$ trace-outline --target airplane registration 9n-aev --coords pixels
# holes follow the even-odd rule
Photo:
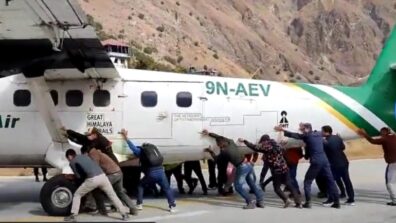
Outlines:
[[[300,122],[311,122],[315,129],[328,124],[345,139],[353,139],[358,137],[356,130],[361,127],[371,135],[377,135],[383,126],[396,130],[395,108],[396,96],[396,32],[394,28],[366,83],[359,87],[329,86],[300,83],[284,83],[257,80],[189,75],[127,69],[115,69],[91,26],[87,25],[85,16],[78,4],[73,0],[56,1],[40,0],[7,0],[0,3],[0,110],[0,167],[31,167],[47,165],[60,169],[66,174],[70,171],[64,152],[69,148],[79,149],[62,135],[61,126],[85,133],[87,128],[96,127],[113,142],[113,150],[125,166],[132,155],[117,133],[122,128],[129,129],[130,137],[137,143],[150,142],[158,146],[168,163],[207,158],[202,150],[215,142],[198,134],[205,128],[233,139],[243,137],[255,142],[265,132],[280,141],[284,137],[273,131],[274,126],[281,124],[291,130],[297,130]],[[49,180],[43,187],[41,193],[41,204],[49,215],[66,215],[70,209],[74,185],[61,174]],[[287,147],[298,145],[299,141],[289,141]]]

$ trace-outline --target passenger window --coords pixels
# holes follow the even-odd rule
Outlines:
[[[180,107],[190,107],[192,104],[192,94],[189,92],[179,92],[177,95],[177,105]]]
[[[31,94],[29,90],[16,90],[14,93],[13,102],[14,100],[14,105],[20,107],[25,107],[30,105],[31,101]]]
[[[93,104],[98,107],[106,107],[110,105],[110,92],[106,90],[97,90],[94,92],[93,99]]]
[[[58,92],[56,90],[52,90],[51,89],[50,94],[55,106],[58,105]]]
[[[158,96],[157,98],[157,93],[154,91],[144,91],[146,92],[142,92],[141,97],[141,102],[144,107],[155,107],[157,104]]]
[[[70,90],[66,92],[66,104],[71,107],[78,107],[82,105],[83,101],[83,93],[81,91],[77,90]]]

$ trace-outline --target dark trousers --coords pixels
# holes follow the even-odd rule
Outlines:
[[[297,174],[297,170],[298,164],[288,164],[289,170],[290,179],[293,186],[297,191],[300,195],[300,191],[297,179],[296,180]]]
[[[348,201],[354,202],[354,190],[349,174],[349,164],[344,167],[332,167],[332,172],[334,177],[337,182],[340,181],[344,182],[346,191],[346,193],[348,196]],[[344,193],[345,195],[345,190]]]
[[[169,207],[175,207],[176,205],[173,193],[171,189],[163,168],[155,167],[157,168],[152,168],[146,171],[145,175],[142,179],[138,187],[138,192],[137,203],[138,205],[143,203],[143,199],[144,189],[145,187],[148,188],[152,187],[152,185],[159,184],[162,190],[164,191],[168,201]]]
[[[186,181],[191,189],[192,187],[193,189],[192,176],[192,175],[193,170],[195,174],[198,178],[200,182],[202,190],[205,194],[207,192],[207,188],[206,184],[202,171],[199,159],[198,161],[188,161],[184,163],[184,173]]]
[[[217,186],[216,173],[216,162],[214,160],[210,159],[208,161],[209,180],[209,187],[215,187]]]
[[[169,183],[170,185],[171,183],[171,176],[174,175],[177,183],[177,188],[178,186],[179,193],[184,193],[183,182],[184,176],[183,178],[182,170],[182,166],[181,164],[176,167],[172,169],[168,170],[165,171],[166,176]]]
[[[217,163],[218,175],[217,179],[218,187],[218,191],[219,193],[223,193],[224,191],[224,187],[227,182],[227,168],[228,162],[219,162]]]
[[[264,161],[263,164],[262,170],[261,170],[259,183],[261,184],[264,183],[265,178],[269,170],[269,167],[266,161]]]
[[[114,190],[118,197],[125,205],[131,209],[135,208],[135,206],[132,201],[127,194],[126,191],[123,186],[123,175],[121,171],[119,172],[115,172],[117,173],[107,175],[108,178],[113,187]]]
[[[274,190],[277,195],[284,201],[282,202],[286,202],[288,199],[286,195],[282,189],[281,190],[281,185],[284,184],[286,186],[293,196],[294,200],[296,204],[300,204],[301,203],[301,199],[299,194],[298,194],[297,190],[292,184],[290,176],[288,172],[286,173],[272,173],[273,183]]]
[[[326,179],[326,177],[320,174],[315,180],[319,190],[321,193],[326,194],[328,193]],[[340,177],[339,179],[335,179],[336,181],[336,183],[340,192],[340,194],[345,195],[345,190],[344,183]],[[334,174],[333,177],[335,178]]]
[[[38,174],[39,176],[39,169],[40,168],[36,167],[32,170],[34,171],[34,175],[35,175],[37,181],[39,179]],[[46,179],[47,169],[46,167],[42,167],[41,169],[42,171],[43,179],[47,180]]]
[[[328,191],[328,195],[330,200],[334,201],[334,203],[339,203],[339,195],[338,190],[336,185],[331,171],[330,166],[327,162],[323,162],[325,163],[311,163],[306,173],[304,181],[304,190],[305,194],[306,202],[310,202],[311,200],[311,188],[313,180],[320,174],[321,175],[325,178],[326,178],[326,184]]]

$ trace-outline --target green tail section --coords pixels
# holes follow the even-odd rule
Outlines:
[[[336,88],[354,99],[373,113],[388,125],[391,129],[396,130],[396,116],[395,114],[396,98],[396,26],[395,26],[384,46],[375,66],[374,67],[366,83],[359,87],[346,87],[338,86]],[[378,134],[378,131],[373,131],[369,131],[370,135],[374,135]],[[393,65],[395,69],[391,69]],[[363,128],[363,126],[358,126]]]
[[[383,50],[378,58],[377,62],[372,71],[366,84],[375,88],[378,90],[384,90],[388,93],[392,93],[392,95],[396,96],[396,85],[395,87],[396,81],[396,50],[396,26],[395,26],[390,36],[384,46]],[[391,69],[392,64],[395,69]]]

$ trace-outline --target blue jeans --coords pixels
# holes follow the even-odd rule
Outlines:
[[[153,186],[151,185],[159,184],[162,190],[163,191],[164,191],[168,201],[169,207],[175,207],[176,205],[173,192],[170,186],[165,173],[164,169],[161,167],[155,167],[157,168],[152,168],[147,171],[141,181],[138,187],[138,192],[137,203],[138,205],[143,203],[143,198],[144,190],[145,186],[147,188]]]
[[[334,203],[339,203],[339,195],[337,187],[332,173],[328,162],[325,162],[321,163],[311,163],[306,173],[304,181],[304,190],[306,199],[306,203],[311,201],[311,186],[313,181],[319,174],[325,178],[326,180],[326,185],[328,189],[328,192],[329,200],[334,201]]]
[[[251,201],[248,191],[244,190],[243,187],[244,183],[247,183],[250,188],[256,196],[256,200],[258,203],[263,201],[263,197],[264,193],[263,192],[255,183],[255,176],[254,171],[252,165],[244,163],[243,163],[236,167],[236,174],[234,183],[235,189],[245,200],[248,205]]]
[[[291,182],[293,186],[297,191],[299,194],[300,192],[300,191],[297,179],[296,180],[297,172],[297,168],[298,164],[290,164],[288,165],[289,169],[289,173],[291,181]]]

